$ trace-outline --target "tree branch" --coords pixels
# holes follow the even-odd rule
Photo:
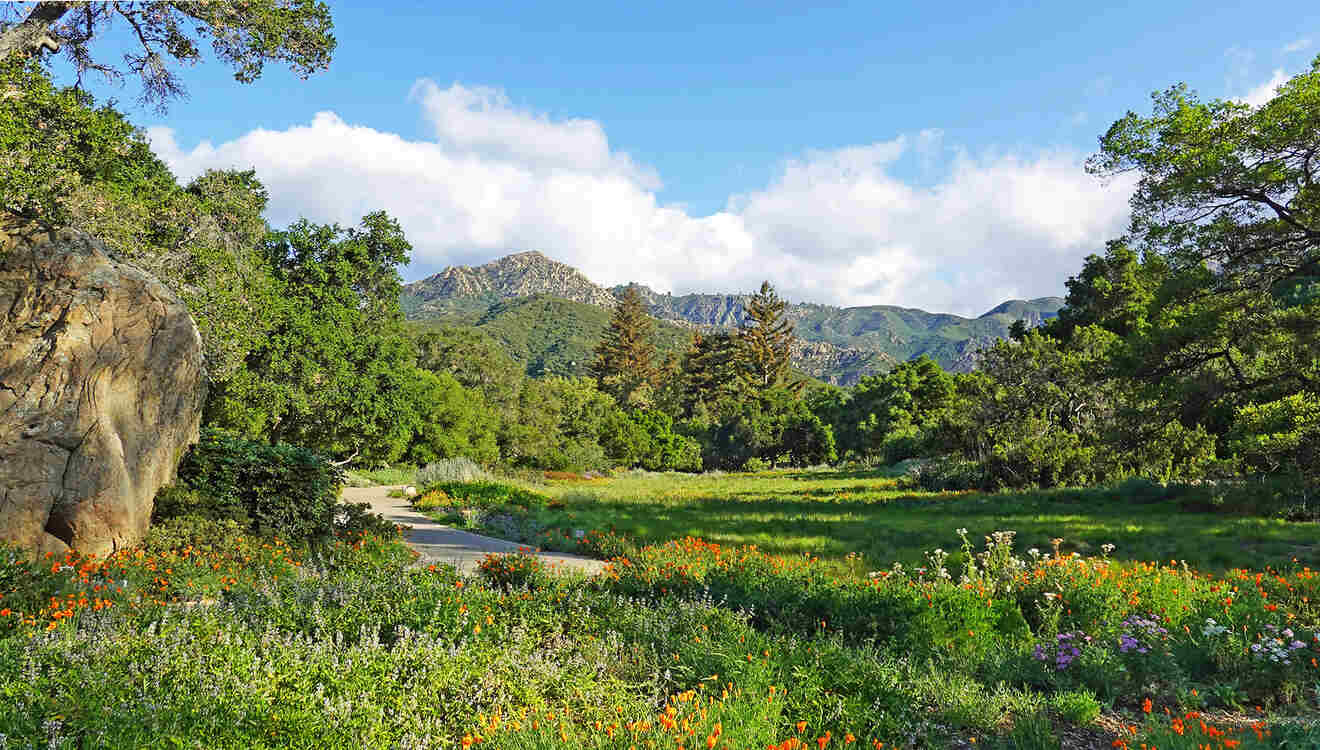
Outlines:
[[[0,59],[6,58],[13,54],[34,55],[40,54],[44,51],[57,52],[60,48],[60,42],[50,34],[51,26],[74,6],[74,2],[40,2],[22,22],[0,33]]]

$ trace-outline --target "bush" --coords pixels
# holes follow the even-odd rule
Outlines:
[[[1030,714],[1017,717],[1007,738],[1007,746],[1017,750],[1058,750],[1061,746],[1061,742],[1054,734],[1052,726],[1048,718],[1040,714]]]
[[[471,459],[464,457],[457,457],[444,459],[430,463],[417,471],[415,481],[418,486],[427,486],[443,482],[471,482],[492,479],[491,474]]]
[[[1085,726],[1093,723],[1099,718],[1101,711],[1101,705],[1093,693],[1087,690],[1071,690],[1057,693],[1052,696],[1050,700],[1051,706],[1063,721],[1078,726]]]
[[[246,525],[231,519],[220,519],[199,515],[179,515],[154,524],[149,531],[143,543],[143,550],[153,556],[190,548],[202,553],[222,553],[238,546],[238,541],[246,531]]]
[[[453,498],[441,490],[436,489],[434,490],[429,490],[413,498],[412,503],[413,508],[420,511],[429,511],[452,507],[455,504]]]
[[[743,464],[742,469],[748,472],[756,472],[765,471],[770,468],[770,463],[764,459],[754,456],[747,459]]]
[[[983,488],[986,483],[984,468],[976,462],[954,456],[944,456],[915,464],[911,467],[910,475],[919,487],[928,491],[957,491]]]
[[[552,577],[541,559],[525,550],[520,549],[516,554],[487,554],[478,565],[478,572],[494,586],[503,589],[538,589],[548,587],[552,582]]]
[[[546,507],[549,501],[547,496],[517,486],[491,481],[479,481],[475,482],[443,482],[423,487],[424,496],[439,492],[451,499],[450,505],[472,508],[495,508],[505,506],[514,506],[528,509]]]
[[[1227,481],[1203,485],[1203,491],[1184,501],[1184,506],[1190,509],[1281,519],[1291,521],[1312,522],[1320,520],[1320,482],[1309,481],[1299,473],[1289,473],[1242,481]]]
[[[183,507],[194,501],[179,490],[191,490],[201,496],[195,503],[208,514],[230,514],[241,508],[254,531],[295,540],[311,540],[329,537],[336,529],[335,523],[342,473],[325,459],[303,448],[285,444],[270,445],[243,440],[226,431],[208,428],[203,430],[200,442],[186,455],[179,468],[179,488],[172,488],[164,497],[165,510]]]
[[[346,503],[338,506],[335,518],[335,529],[339,534],[347,536],[358,536],[369,535],[389,539],[397,537],[400,530],[399,526],[380,515],[372,512],[368,503]]]
[[[217,498],[194,489],[181,482],[161,488],[155,497],[152,518],[153,525],[166,521],[187,516],[195,518],[219,521],[228,520],[245,527],[250,524],[251,520],[242,504],[232,494]]]

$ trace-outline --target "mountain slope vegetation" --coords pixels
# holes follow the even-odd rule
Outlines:
[[[1055,317],[1064,300],[1058,296],[1037,299],[1006,301],[976,319],[885,305],[844,308],[810,303],[789,304],[785,317],[794,324],[799,341],[794,346],[794,367],[814,377],[839,385],[854,385],[863,376],[886,372],[898,363],[927,355],[949,371],[974,370],[977,352],[1008,336],[1011,325],[1021,319],[1031,328]],[[607,289],[591,282],[576,269],[533,251],[506,256],[477,267],[456,266],[405,286],[401,302],[410,319],[506,329],[510,323],[510,300],[553,297],[575,302],[580,306],[558,306],[553,312],[580,317],[553,327],[564,332],[595,328],[595,318],[605,319],[586,308],[609,308],[626,289],[635,288],[652,316],[682,328],[718,331],[742,326],[748,294],[666,294],[632,283]],[[581,354],[582,348],[572,337],[537,343],[534,349],[554,350],[545,361],[561,367],[546,372],[581,372],[584,359],[561,353]],[[510,353],[535,371],[542,353],[529,351],[521,342],[524,337],[509,330]],[[513,317],[525,322],[530,311],[520,309]]]

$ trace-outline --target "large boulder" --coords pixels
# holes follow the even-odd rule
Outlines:
[[[0,233],[0,539],[40,553],[71,548],[103,555],[139,542],[147,530],[157,489],[173,480],[182,453],[197,439],[205,390],[201,340],[196,326],[181,300],[153,276],[111,258],[102,243],[78,230],[48,232],[28,227]]]

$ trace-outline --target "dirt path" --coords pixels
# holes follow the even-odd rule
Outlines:
[[[462,573],[472,573],[480,561],[489,553],[515,552],[524,545],[459,530],[439,523],[412,509],[407,499],[389,497],[387,492],[398,487],[346,488],[342,489],[342,500],[352,503],[368,502],[374,512],[395,523],[411,526],[412,530],[406,534],[406,543],[422,555],[419,562],[452,564]],[[549,564],[581,570],[589,574],[599,571],[604,565],[601,561],[565,553],[541,552],[537,556]]]

